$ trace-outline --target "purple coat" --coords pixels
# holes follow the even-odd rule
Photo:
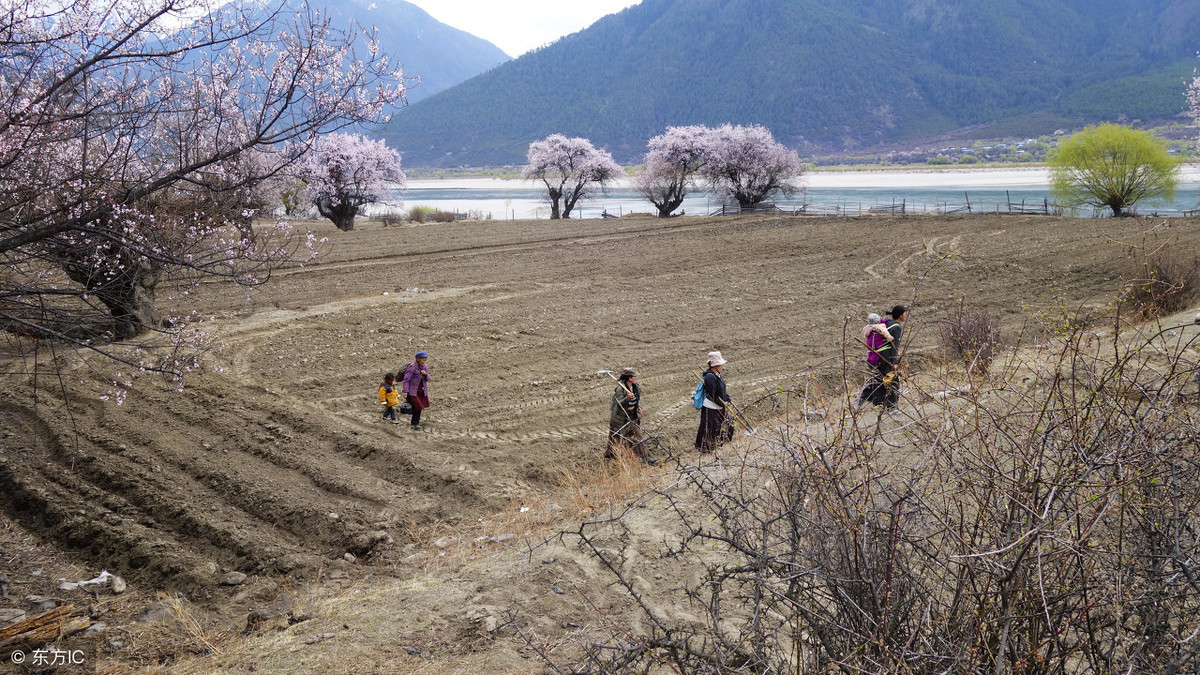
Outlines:
[[[423,393],[427,398],[428,394],[429,369],[427,364],[422,367],[418,367],[416,362],[412,362],[408,366],[404,373],[401,383],[401,390],[407,396],[417,396]]]

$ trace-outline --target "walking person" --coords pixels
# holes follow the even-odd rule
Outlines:
[[[386,373],[379,387],[379,399],[381,404],[386,405],[382,415],[384,420],[390,420],[395,424],[400,424],[397,413],[397,408],[399,404],[399,395],[395,383],[395,378],[393,373]]]
[[[704,397],[699,426],[694,446],[702,453],[711,453],[733,437],[733,430],[727,415],[726,405],[731,403],[721,372],[727,362],[722,356],[720,351],[708,352],[707,361],[708,368],[703,375],[703,391]]]
[[[641,427],[641,405],[642,395],[637,372],[631,368],[627,368],[622,371],[610,402],[610,415],[608,440],[605,459],[613,459],[617,457],[618,448],[628,448],[637,456],[651,464],[655,463],[648,455],[645,446],[644,437]]]
[[[875,405],[882,405],[888,413],[897,410],[899,395],[899,380],[900,342],[903,332],[902,322],[906,320],[907,310],[903,305],[895,305],[888,314],[892,317],[882,323],[886,336],[879,333],[878,329],[873,327],[880,324],[869,324],[864,330],[868,346],[868,362],[874,372],[859,397],[859,404],[868,401]],[[869,322],[874,316],[877,320],[879,316],[873,314],[868,317]]]
[[[430,401],[428,392],[429,370],[427,363],[428,355],[426,351],[419,351],[415,356],[415,360],[405,367],[401,387],[407,401],[412,407],[412,421],[411,425],[414,430],[421,430],[421,412],[430,406]]]
[[[867,347],[867,363],[872,373],[870,378],[860,393],[856,407],[860,407],[864,402],[868,400],[877,405],[882,396],[879,391],[882,386],[882,376],[879,371],[879,365],[883,358],[882,352],[891,349],[892,337],[880,315],[875,313],[870,313],[867,317],[867,323],[863,328],[863,339]]]

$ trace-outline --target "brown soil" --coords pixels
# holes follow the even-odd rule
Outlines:
[[[25,530],[87,570],[109,569],[143,589],[181,591],[203,606],[223,608],[236,593],[215,584],[222,571],[293,582],[325,580],[347,551],[360,558],[352,574],[416,578],[419,554],[445,533],[492,534],[486,526],[521,504],[561,502],[566,478],[601,461],[612,381],[597,370],[640,369],[648,428],[677,450],[690,447],[695,421],[689,395],[707,350],[722,349],[732,396],[746,404],[808,372],[828,373],[831,386],[839,386],[844,343],[857,360],[854,337],[866,313],[909,303],[910,354],[934,359],[939,321],[960,301],[992,312],[1011,336],[1041,311],[1104,305],[1114,296],[1128,253],[1148,222],[1009,216],[843,219],[766,217],[472,222],[389,228],[363,222],[350,234],[314,225],[331,243],[316,264],[282,270],[250,297],[211,283],[194,302],[224,346],[208,360],[224,371],[192,376],[182,394],[148,377],[138,381],[123,406],[101,399],[88,366],[65,360],[67,404],[54,380],[4,375],[0,395],[0,507]],[[418,348],[430,351],[433,403],[422,432],[381,422],[375,390],[383,374],[408,362]],[[1184,252],[1200,249],[1200,220],[1178,220],[1159,232]],[[0,548],[13,549],[13,529],[7,527]]]

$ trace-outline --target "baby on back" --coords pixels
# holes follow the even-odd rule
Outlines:
[[[879,314],[871,313],[867,316],[868,323],[863,329],[863,337],[869,349],[868,364],[875,365],[881,358],[878,351],[888,343],[892,341],[892,337]]]

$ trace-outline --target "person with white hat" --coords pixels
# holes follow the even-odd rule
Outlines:
[[[703,375],[703,385],[704,399],[695,444],[696,449],[703,453],[712,452],[722,444],[732,439],[734,431],[726,416],[726,405],[731,402],[721,372],[727,362],[719,351],[708,352],[707,361],[708,368]]]

